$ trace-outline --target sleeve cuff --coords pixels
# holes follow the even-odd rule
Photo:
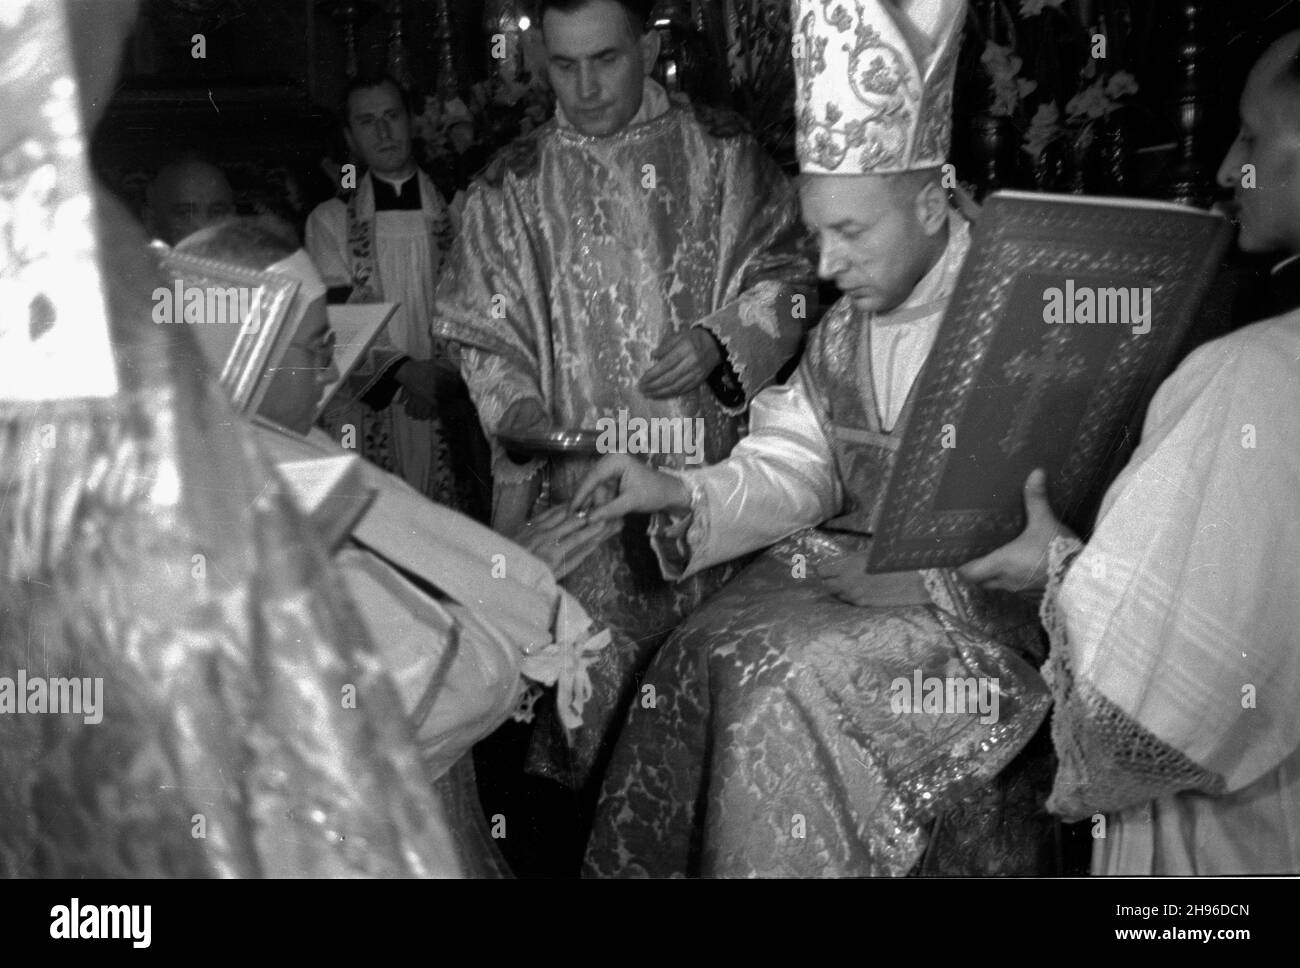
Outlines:
[[[694,325],[709,334],[718,345],[722,359],[707,378],[706,382],[726,414],[730,416],[738,416],[744,413],[748,400],[748,396],[741,373],[743,366],[729,347],[727,335],[703,321]]]
[[[745,389],[735,368],[732,364],[732,358],[726,347],[711,330],[705,328],[716,341],[722,356],[722,360],[709,376],[707,381],[710,388],[724,409],[732,410],[744,407],[746,400]]]
[[[659,512],[652,515],[647,533],[664,579],[671,581],[679,581],[691,573],[692,548],[701,546],[707,532],[707,503],[704,490],[691,473],[662,468],[661,472],[677,477],[690,487],[691,510],[684,513]]]
[[[359,398],[365,405],[375,410],[381,410],[390,405],[401,387],[395,376],[397,368],[409,360],[410,356],[399,356],[390,361],[363,391]]]

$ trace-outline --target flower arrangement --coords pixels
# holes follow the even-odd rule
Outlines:
[[[1087,151],[1094,142],[1098,122],[1109,118],[1126,103],[1124,99],[1139,91],[1136,79],[1128,71],[1118,71],[1111,75],[1098,77],[1067,102],[1064,121],[1057,105],[1051,102],[1040,104],[1032,118],[1024,139],[1023,150],[1037,163],[1049,145],[1059,140],[1067,141],[1078,151]]]
[[[1128,106],[1140,89],[1136,76],[1122,66],[1122,60],[1094,56],[1097,47],[1109,43],[1104,14],[1097,28],[1085,26],[1094,6],[1074,0],[1021,0],[1014,14],[1004,0],[988,0],[980,6],[984,40],[980,63],[988,82],[987,114],[1005,121],[1018,132],[1021,152],[1031,161],[1036,186],[1049,189],[1063,188],[1066,181],[1074,191],[1084,191],[1100,134],[1117,131],[1115,114]],[[1105,188],[1121,189],[1123,158],[1111,158]],[[1124,19],[1123,3],[1111,1],[1106,8],[1116,19]],[[1033,69],[1026,68],[1025,57],[1037,55]]]
[[[499,149],[545,122],[554,112],[554,96],[543,74],[521,71],[495,73],[488,79],[474,84],[463,94],[445,98],[426,95],[423,112],[413,119],[420,164],[456,189],[463,188],[480,167]]]
[[[1015,54],[1012,47],[1000,45],[989,39],[980,60],[989,74],[993,100],[990,110],[993,115],[1003,117],[1015,117],[1025,98],[1038,88],[1037,82],[1020,76],[1024,60]]]
[[[779,162],[788,166],[795,165],[795,85],[790,55],[791,9],[788,0],[734,0],[726,5],[726,41],[732,104],[748,120],[758,139]]]

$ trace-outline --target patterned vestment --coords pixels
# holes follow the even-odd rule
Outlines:
[[[753,405],[753,432],[723,465],[681,475],[692,486],[692,516],[654,531],[667,574],[685,574],[787,535],[684,623],[655,658],[645,678],[655,694],[632,708],[606,776],[586,860],[586,873],[597,876],[809,876],[904,875],[920,867],[932,873],[1037,873],[1040,838],[1023,825],[1041,821],[1043,771],[1021,763],[990,785],[1036,734],[1049,707],[1046,688],[1030,663],[1041,650],[1041,635],[1031,605],[1013,596],[976,590],[949,571],[923,571],[924,601],[889,607],[864,608],[838,599],[815,576],[819,563],[866,552],[913,400],[909,398],[895,427],[884,430],[871,377],[871,328],[844,299],[813,332],[799,372],[787,386],[766,391]],[[993,719],[967,707],[896,709],[897,681],[997,682],[999,706]],[[943,258],[896,314],[920,320],[941,312],[969,241],[965,231],[956,231]],[[936,851],[926,854],[939,820]]]
[[[597,419],[620,415],[698,421],[705,464],[724,458],[740,436],[743,407],[794,355],[806,324],[811,278],[794,190],[753,139],[731,119],[665,100],[665,112],[609,138],[588,137],[552,121],[500,154],[468,193],[460,230],[437,291],[434,333],[462,344],[462,369],[490,439],[512,403],[536,400],[559,426],[595,427]],[[571,750],[543,712],[532,767],[538,771],[579,786],[592,774],[608,730],[620,720],[637,673],[674,627],[727,578],[724,568],[672,585],[659,576],[641,522],[604,545],[563,583],[595,618],[612,629],[615,640],[590,670],[596,691]],[[693,326],[705,326],[724,348],[740,389],[729,407],[709,384],[672,400],[650,400],[636,388],[663,339]],[[583,458],[516,466],[494,440],[495,526],[507,532],[543,507],[568,500],[591,463]],[[684,467],[692,455],[677,452],[651,458],[663,466]]]

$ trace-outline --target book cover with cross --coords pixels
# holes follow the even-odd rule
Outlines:
[[[1128,438],[1159,383],[1167,376],[1230,241],[1230,225],[1222,216],[1172,204],[1140,200],[1001,192],[986,201],[934,347],[914,389],[913,408],[876,523],[867,571],[882,572],[961,565],[1014,539],[1025,526],[1021,487],[1032,469],[1045,468],[1053,509],[1081,534],[1114,468],[1117,443]]]

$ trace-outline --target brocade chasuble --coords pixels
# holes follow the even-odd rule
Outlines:
[[[601,417],[685,418],[701,420],[705,463],[725,458],[741,434],[738,413],[721,405],[707,384],[675,399],[651,400],[636,389],[664,337],[697,325],[706,327],[724,348],[749,401],[795,353],[805,325],[812,280],[793,190],[779,170],[730,118],[674,102],[659,116],[608,138],[594,138],[551,122],[501,153],[468,193],[461,229],[437,290],[434,332],[463,344],[462,370],[490,439],[509,405],[526,398],[539,401],[557,425],[593,427]],[[568,780],[587,776],[606,726],[632,686],[632,675],[678,622],[722,582],[721,569],[675,585],[663,581],[644,538],[644,519],[598,549],[564,584],[596,618],[612,627],[616,640],[591,669],[596,692],[573,750]],[[540,508],[520,507],[540,463],[520,467],[504,456],[494,439],[498,527],[506,530]],[[543,504],[567,501],[592,462],[574,458],[550,464]],[[686,454],[652,457],[656,465],[684,467]],[[567,753],[556,752],[533,766],[549,772]],[[513,507],[513,523],[503,520],[502,507]]]
[[[922,572],[929,602],[870,609],[847,603],[827,590],[814,573],[819,562],[865,553],[911,405],[910,399],[892,433],[884,430],[871,376],[873,321],[861,319],[846,298],[812,332],[801,367],[789,384],[763,393],[752,408],[752,434],[719,466],[680,474],[692,489],[692,516],[665,529],[658,518],[654,537],[666,574],[681,576],[779,541],[687,620],[659,652],[643,679],[657,691],[655,709],[631,708],[606,776],[585,867],[591,875],[818,876],[905,874],[919,867],[933,873],[1023,873],[1032,835],[1004,819],[1039,814],[1045,778],[1016,774],[998,788],[991,782],[1033,737],[1048,710],[1046,688],[1025,658],[1041,648],[1033,610],[1010,595],[979,592],[947,571]],[[976,711],[894,711],[895,682],[931,679],[997,679],[999,715],[987,724]],[[970,241],[967,228],[955,224],[947,252],[894,316],[921,322],[941,314]]]

